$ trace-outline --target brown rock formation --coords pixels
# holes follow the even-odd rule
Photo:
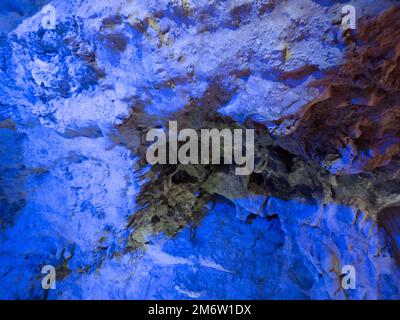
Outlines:
[[[326,78],[312,85],[324,87],[326,89],[324,94],[304,108],[290,129],[289,135],[283,139],[285,146],[296,152],[322,164],[336,174],[357,173],[382,167],[399,158],[400,152],[400,30],[400,6],[386,12],[377,19],[369,18],[360,21],[357,33],[351,36],[354,42],[349,49],[344,64]]]

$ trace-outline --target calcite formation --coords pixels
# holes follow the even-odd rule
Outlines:
[[[332,71],[323,79],[313,84],[324,86],[324,93],[319,97],[304,107],[300,114],[292,117],[289,128],[285,128],[285,134],[296,142],[286,144],[289,148],[321,164],[332,172],[338,174],[352,174],[372,171],[387,166],[398,167],[400,140],[399,123],[399,81],[400,77],[399,70],[400,8],[396,7],[386,12],[378,18],[367,18],[360,21],[357,31],[351,36],[352,41],[347,50],[345,61],[336,71]],[[279,121],[284,125],[289,122],[287,118]]]
[[[370,176],[361,184],[372,185],[369,181],[377,179],[383,181],[372,189],[392,196],[380,201],[370,190],[365,198],[369,203],[363,209],[377,216],[380,209],[385,208],[380,218],[393,237],[393,243],[398,251],[398,243],[394,230],[388,225],[396,225],[395,208],[388,209],[392,206],[396,207],[398,203],[398,192],[400,133],[398,123],[400,119],[399,98],[399,45],[396,39],[400,39],[400,7],[395,7],[376,18],[366,18],[361,20],[357,32],[348,36],[349,46],[344,63],[335,71],[330,72],[327,77],[313,84],[323,86],[325,91],[320,97],[306,105],[298,115],[278,121],[272,131],[278,132],[277,139],[288,149],[320,164],[331,172],[342,177],[356,175],[356,181],[361,176]],[[354,189],[353,196],[360,198]],[[381,204],[372,209],[377,202]],[[388,210],[393,214],[387,215]],[[386,221],[386,216],[391,222]]]
[[[130,225],[133,229],[132,246],[145,243],[145,235],[153,232],[174,235],[185,226],[195,223],[202,217],[207,203],[219,195],[232,200],[245,197],[254,190],[259,194],[287,199],[299,199],[327,203],[334,202],[350,206],[367,213],[376,220],[380,210],[398,203],[400,196],[399,164],[396,151],[399,146],[399,135],[397,131],[398,109],[396,92],[398,50],[392,44],[391,40],[399,34],[400,8],[394,8],[377,19],[366,19],[361,23],[359,35],[353,35],[355,41],[347,54],[347,60],[337,72],[318,82],[327,86],[326,92],[306,106],[299,114],[287,119],[281,119],[269,125],[273,135],[258,126],[256,157],[256,172],[247,179],[235,177],[232,168],[209,166],[183,165],[155,165],[145,176],[147,180],[138,198],[143,209],[131,217]],[[179,121],[183,128],[234,128],[234,120],[216,115],[215,110],[228,101],[233,95],[216,79],[202,98],[171,117]],[[142,124],[142,135],[157,124],[150,121],[143,127],[143,115],[134,114],[120,129],[127,138],[135,136],[134,128]],[[288,78],[300,78],[316,70],[311,66],[290,74],[284,74]],[[282,131],[279,126],[290,122],[291,126]],[[253,129],[257,126],[256,122],[246,121]],[[143,135],[135,138],[145,145]],[[355,101],[365,100],[365,105],[355,104]],[[142,149],[142,160],[145,164],[144,149]],[[125,131],[128,126],[134,127],[129,131]]]
[[[356,0],[357,29],[344,32],[340,25],[342,2],[326,0],[141,1],[51,1],[57,13],[55,29],[43,29],[40,8],[49,1],[7,0],[0,5],[0,287],[1,299],[324,299],[398,299],[400,295],[398,256],[399,159],[398,98],[399,9],[397,1]],[[231,165],[147,165],[144,156],[148,145],[144,138],[148,129],[164,127],[169,120],[176,120],[181,128],[238,128],[255,130],[255,171],[249,176],[236,176]],[[46,291],[41,286],[41,267],[54,264],[57,274],[57,289]],[[356,269],[356,290],[342,287],[343,268],[350,265]]]
[[[144,169],[148,166],[145,157],[146,144],[144,136],[155,124],[139,127],[134,119],[141,119],[138,123],[143,123],[143,118],[134,114],[119,129],[120,140],[124,141],[129,137],[136,137],[133,141],[141,141],[141,147],[133,151],[141,156],[138,172],[144,172],[142,178],[144,183],[137,198],[139,211],[130,217],[130,226],[133,230],[129,247],[134,248],[141,247],[147,242],[146,237],[154,233],[164,233],[173,237],[186,226],[195,227],[206,213],[208,203],[222,197],[233,201],[254,195],[263,196],[266,203],[269,196],[287,200],[294,199],[305,202],[326,204],[335,203],[349,206],[366,213],[376,221],[380,210],[398,202],[400,198],[400,181],[397,170],[361,175],[335,175],[303,156],[291,153],[278,144],[269,133],[268,129],[252,121],[245,122],[246,128],[255,129],[255,171],[249,176],[237,176],[233,165],[186,165],[180,164],[154,165],[148,170]],[[202,108],[197,105],[193,105],[171,116],[185,128],[217,128],[221,130],[225,128],[240,128],[239,124],[229,118],[223,117],[212,111],[211,107]]]

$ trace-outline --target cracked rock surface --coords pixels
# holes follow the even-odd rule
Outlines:
[[[69,1],[53,0],[57,15],[56,30],[42,29],[40,8],[27,1],[6,1],[0,12],[5,17],[0,34],[0,298],[81,299],[398,299],[400,295],[400,270],[398,264],[398,158],[398,15],[397,2],[361,0],[355,4],[359,19],[357,32],[344,33],[340,26],[341,4],[334,1],[301,0],[297,1],[254,0],[232,1]],[[165,124],[170,119],[177,119],[181,125],[199,129],[205,126],[231,126],[256,129],[256,171],[247,178],[238,178],[230,168],[183,166],[150,167],[143,165],[143,135],[149,128]],[[57,272],[57,290],[44,291],[41,286],[41,267],[48,264],[55,265]],[[354,265],[357,277],[356,290],[344,290],[341,285],[341,271],[344,265]],[[19,8],[26,8],[28,18],[21,20]],[[139,209],[142,204],[150,205],[147,211]]]

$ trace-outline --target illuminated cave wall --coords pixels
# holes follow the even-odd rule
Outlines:
[[[398,186],[398,131],[394,125],[398,111],[398,45],[383,37],[377,42],[356,32],[344,33],[340,25],[342,7],[346,1],[279,0],[241,1],[116,1],[51,1],[56,10],[56,30],[42,29],[40,8],[48,1],[2,1],[0,8],[0,299],[9,299],[320,299],[398,299],[400,295],[400,269],[395,258],[400,229],[392,215],[380,224],[379,210],[400,202]],[[134,114],[166,120],[173,112],[181,112],[193,101],[201,101],[216,85],[224,90],[215,94],[210,105],[219,114],[242,122],[249,119],[267,128],[281,149],[303,159],[293,173],[285,176],[288,186],[314,184],[314,174],[326,170],[336,194],[326,197],[316,197],[304,186],[309,198],[248,193],[241,198],[218,193],[216,198],[205,206],[207,213],[194,229],[189,225],[172,237],[150,232],[144,249],[126,251],[131,230],[127,222],[137,211],[136,200],[143,186],[136,170],[135,137],[120,137],[117,130]],[[398,11],[391,11],[397,1],[353,0],[361,26],[389,29],[378,17],[400,21]],[[54,264],[57,272],[56,290],[43,290],[41,286],[41,267]],[[341,271],[346,264],[356,269],[356,289],[344,290],[341,285]],[[350,95],[356,108],[342,109]],[[366,62],[372,55],[375,68],[365,69]],[[361,66],[356,75],[345,67],[349,65]],[[392,118],[378,108],[384,101]],[[350,143],[337,144],[338,139],[344,139]],[[363,189],[362,179],[371,184]],[[354,63],[348,63],[353,49]]]

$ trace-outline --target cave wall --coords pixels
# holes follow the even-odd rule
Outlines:
[[[212,97],[212,105],[216,112],[242,123],[249,119],[270,129],[282,146],[323,168],[329,169],[315,153],[310,155],[290,147],[329,141],[336,148],[335,139],[321,139],[326,128],[308,125],[326,88],[313,83],[340,74],[341,66],[347,66],[348,39],[340,26],[340,12],[343,2],[302,0],[298,1],[125,1],[55,1],[51,2],[57,13],[56,30],[44,30],[41,26],[41,12],[1,29],[0,44],[0,298],[88,299],[92,298],[149,299],[241,298],[246,299],[398,299],[400,294],[400,276],[390,233],[379,225],[376,217],[353,206],[331,201],[295,199],[249,194],[242,198],[221,199],[207,208],[208,212],[194,232],[189,226],[172,238],[159,234],[149,234],[146,250],[126,252],[126,243],[131,231],[127,227],[128,219],[134,214],[142,183],[134,169],[137,156],[132,150],[137,141],[122,141],[115,138],[115,132],[137,109],[156,119],[167,119],[172,113],[182,111],[192,100],[209,101],[207,94],[217,84],[225,90]],[[360,18],[379,15],[396,5],[396,1],[359,0],[354,2]],[[56,290],[44,291],[40,286],[41,267],[47,264],[56,265],[58,274]],[[345,291],[341,286],[341,270],[344,265],[354,265],[357,272],[357,289]],[[341,170],[330,170],[332,174],[370,174],[357,170],[365,165],[346,161],[347,154],[339,151]],[[295,117],[304,114],[302,129],[285,141],[286,125]],[[7,2],[0,4],[2,14],[10,16],[14,11]],[[378,128],[372,138],[372,144],[384,134]],[[330,108],[323,116],[328,121],[335,117]],[[397,198],[389,193],[385,199],[392,205]],[[389,118],[391,135],[398,133]],[[366,112],[367,123],[376,114]],[[387,61],[396,63],[397,55]],[[389,166],[387,176],[394,173]],[[378,165],[386,165],[385,158]]]

